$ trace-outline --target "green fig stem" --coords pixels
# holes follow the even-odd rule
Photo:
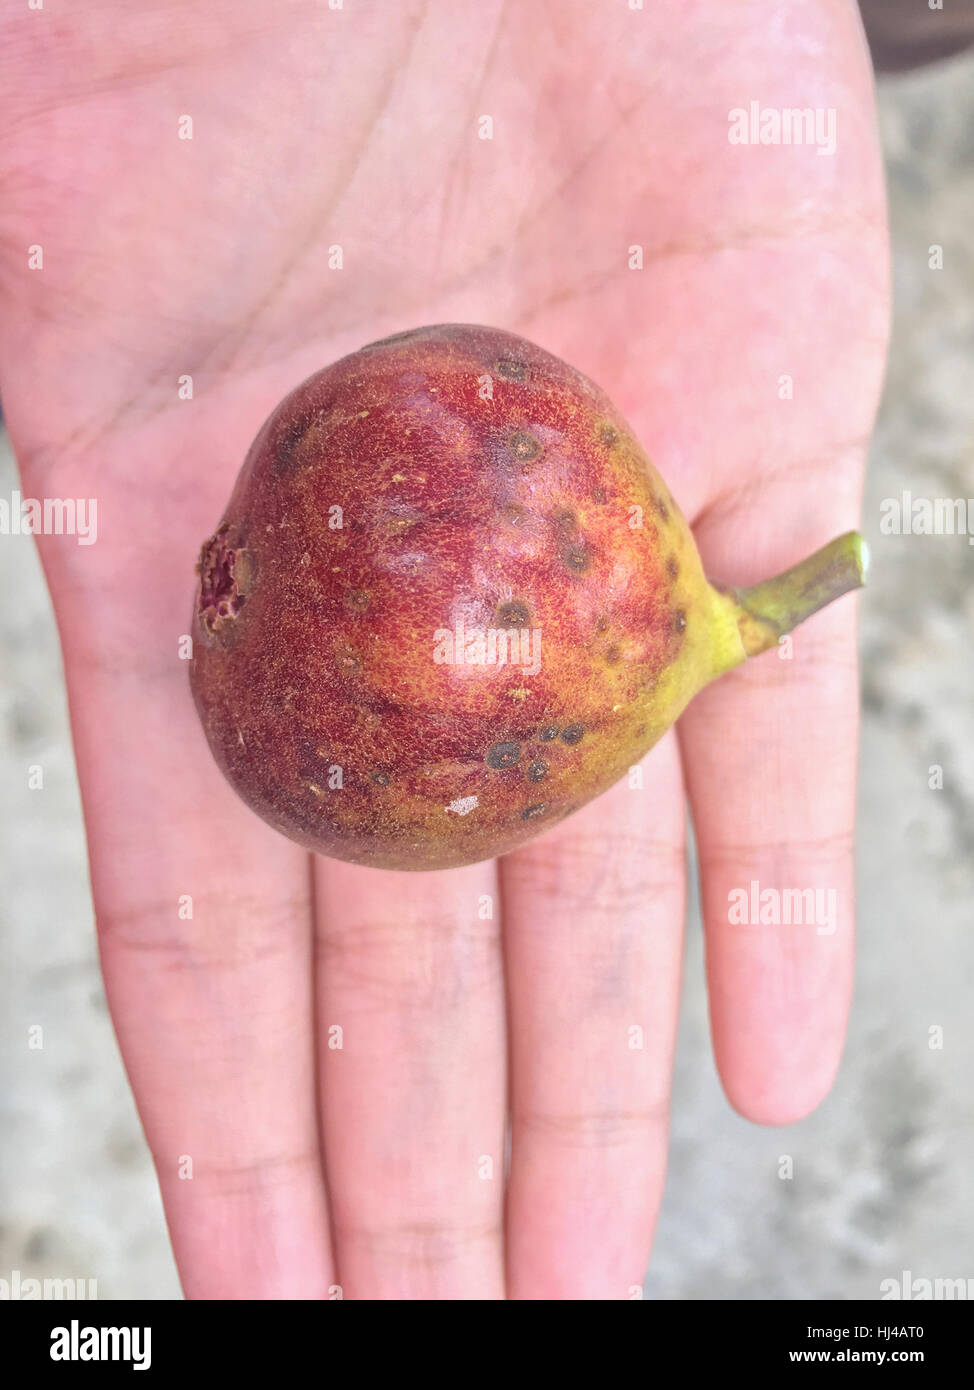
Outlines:
[[[743,645],[749,658],[775,646],[780,638],[824,606],[848,592],[864,586],[869,560],[868,548],[862,536],[854,531],[840,536],[792,568],[773,578],[747,588],[730,590],[730,595],[739,606],[738,624]]]

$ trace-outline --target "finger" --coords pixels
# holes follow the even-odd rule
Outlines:
[[[190,700],[185,665],[170,658],[177,628],[142,608],[144,623],[115,645],[89,616],[99,608],[92,595],[62,591],[58,602],[74,736],[84,803],[100,951],[109,1005],[156,1168],[184,1292],[191,1298],[322,1298],[332,1285],[327,1213],[314,1103],[314,1054],[312,1036],[310,874],[307,854],[272,834],[230,793],[212,762]],[[158,650],[143,634],[160,633]]]
[[[317,860],[317,960],[322,1117],[336,1255],[344,1297],[378,1299],[494,1299],[503,1297],[502,1219],[504,1170],[506,1043],[495,870],[491,863],[442,873],[404,873],[372,870],[321,859]]]
[[[512,1143],[507,1219],[509,1296],[513,1298],[628,1298],[642,1283],[665,1177],[669,1094],[677,1016],[685,891],[683,800],[675,741],[669,736],[642,762],[643,788],[622,782],[549,835],[501,860],[510,1023]]]
[[[857,742],[856,601],[848,596],[803,624],[781,648],[753,659],[701,693],[684,713],[679,726],[700,857],[712,1031],[718,1068],[729,1100],[746,1117],[772,1125],[796,1120],[814,1108],[830,1088],[839,1062],[851,991],[854,923],[853,842]],[[833,534],[848,529],[851,508],[834,507],[831,518],[820,504],[791,526],[760,536],[741,510],[708,519],[697,533],[708,571],[736,584],[778,573]]]

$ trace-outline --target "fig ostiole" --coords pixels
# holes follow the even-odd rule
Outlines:
[[[192,691],[208,742],[229,783],[255,812],[291,839],[323,855],[384,868],[429,870],[471,863],[516,849],[610,787],[657,741],[702,686],[764,650],[818,609],[864,581],[867,552],[857,532],[842,536],[777,578],[740,591],[708,582],[687,522],[625,422],[602,391],[568,364],[520,337],[493,328],[453,324],[422,328],[371,344],[310,377],[276,407],[252,444],[219,527],[201,549],[193,627]]]

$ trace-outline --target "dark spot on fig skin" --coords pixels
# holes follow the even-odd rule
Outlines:
[[[517,627],[527,627],[530,623],[530,613],[526,604],[519,600],[511,600],[500,604],[496,613],[496,620],[499,626],[504,628]]]
[[[391,782],[391,778],[389,774],[380,770],[373,772],[370,779],[372,783],[378,786],[388,786]]]
[[[567,725],[562,731],[561,736],[562,741],[569,745],[575,745],[579,743],[583,737],[584,731],[583,726],[578,723]]]
[[[606,489],[602,487],[596,487],[592,493],[592,499],[595,503],[600,505],[605,503],[608,499],[608,495]]]
[[[299,444],[307,431],[310,421],[300,419],[292,421],[281,430],[277,440],[276,454],[279,464],[286,465],[290,460],[292,454]]]
[[[672,579],[676,579],[679,573],[679,566],[675,557],[671,555],[667,560],[666,567],[667,573]]]
[[[617,430],[610,424],[603,422],[598,426],[598,435],[601,442],[609,448],[613,447],[618,441],[619,436]]]
[[[527,775],[530,781],[536,783],[542,781],[547,775],[550,769],[548,763],[541,759],[532,762],[527,769]]]
[[[554,725],[543,727],[539,732],[538,737],[541,742],[548,742],[554,740],[558,735],[559,731],[558,727]]]
[[[683,633],[687,626],[687,621],[685,613],[681,610],[677,610],[674,616],[674,624],[675,630],[679,633]]]
[[[503,508],[502,515],[505,522],[510,525],[517,528],[522,527],[527,519],[527,513],[525,509],[515,504],[509,504]]]
[[[338,668],[346,675],[357,675],[361,669],[361,662],[354,652],[346,649],[338,652]]]
[[[570,531],[574,530],[577,524],[577,518],[574,512],[569,509],[565,509],[555,514],[555,522],[559,529],[563,531]]]
[[[589,568],[591,561],[587,551],[582,545],[573,545],[564,552],[564,560],[568,567],[576,573],[583,573]]]
[[[596,620],[595,627],[595,631],[598,633],[603,633],[609,628],[609,619],[603,615]]]
[[[528,820],[536,818],[544,814],[547,808],[546,803],[540,803],[527,807],[521,814],[521,819]]]
[[[494,373],[503,379],[518,382],[524,381],[527,376],[527,369],[522,363],[509,359],[501,359],[494,364]]]
[[[669,509],[665,500],[659,496],[654,496],[654,507],[661,519],[665,522],[669,519]]]
[[[614,644],[607,649],[605,657],[607,664],[612,665],[619,663],[621,655],[619,647]]]
[[[509,438],[508,443],[509,449],[518,460],[525,462],[535,459],[541,452],[541,444],[534,436],[525,431],[518,431]]]
[[[298,414],[280,422],[273,444],[274,469],[285,476],[301,466],[295,457],[308,434],[332,412],[334,404],[329,398],[313,406],[307,406]]]
[[[353,611],[358,613],[362,613],[369,607],[370,601],[370,597],[367,592],[360,590],[351,590],[346,594],[345,601],[347,606]]]
[[[502,770],[509,769],[517,765],[521,757],[521,746],[513,741],[494,745],[487,753],[486,760],[489,767],[496,770]]]

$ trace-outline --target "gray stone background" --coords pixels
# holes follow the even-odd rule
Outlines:
[[[646,1294],[653,1299],[878,1298],[884,1278],[974,1278],[974,1060],[972,1011],[974,899],[974,587],[970,584],[974,554],[965,537],[881,536],[880,501],[903,494],[974,499],[974,55],[881,82],[879,100],[889,177],[895,262],[896,316],[891,364],[871,464],[864,528],[874,554],[870,588],[863,606],[864,721],[859,832],[860,952],[855,1005],[846,1057],[835,1090],[814,1116],[788,1129],[760,1129],[735,1116],[722,1096],[710,1055],[698,909],[691,911],[674,1103],[671,1169]],[[0,1276],[97,1278],[99,1297],[180,1298],[154,1175],[109,1022],[96,959],[82,826],[56,634],[46,589],[31,539],[7,537],[0,550],[0,782],[3,787],[0,914]],[[43,804],[25,788],[25,767],[37,761],[46,768]],[[0,496],[18,486],[8,445],[0,442]],[[45,1024],[45,1050],[24,1052],[27,1027]],[[928,269],[928,246],[944,246],[944,269]],[[942,765],[944,789],[930,790],[928,768]],[[778,1178],[779,1158],[794,1158],[794,1178]],[[928,1029],[944,1028],[943,1050],[930,1049]]]

